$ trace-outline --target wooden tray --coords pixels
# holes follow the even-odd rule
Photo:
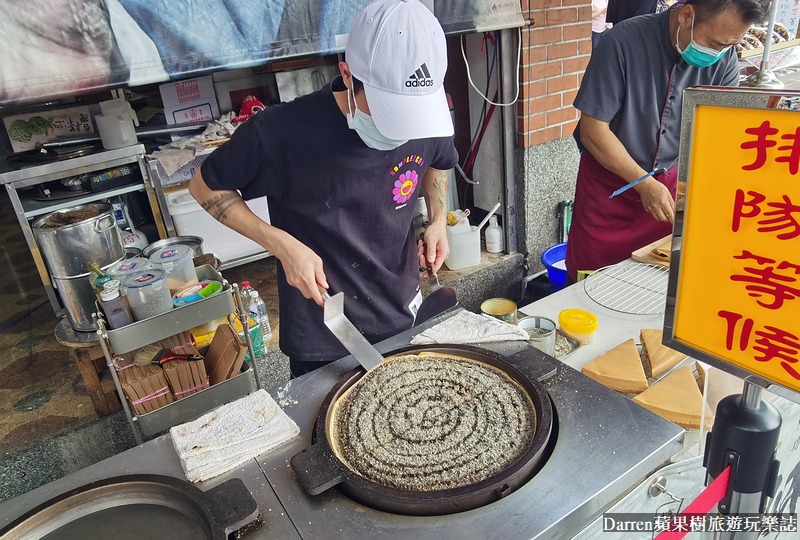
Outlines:
[[[771,52],[788,48],[800,45],[800,39],[795,39],[786,41],[771,45]],[[739,57],[743,59],[752,57],[757,56],[762,56],[764,52],[764,47],[758,47],[760,48],[750,50],[746,50],[740,53]]]
[[[633,252],[631,256],[633,260],[648,264],[652,264],[668,268],[669,266],[669,261],[656,257],[652,255],[652,250],[659,247],[664,244],[671,241],[671,234]]]

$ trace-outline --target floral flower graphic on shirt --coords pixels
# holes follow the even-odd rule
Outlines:
[[[398,205],[406,203],[410,199],[414,192],[418,182],[418,174],[416,170],[412,170],[400,175],[399,179],[395,181],[393,192],[392,190],[393,199]]]

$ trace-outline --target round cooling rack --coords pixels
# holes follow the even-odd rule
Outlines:
[[[602,268],[593,273],[584,280],[584,290],[593,301],[608,309],[622,313],[638,315],[648,315],[663,314],[665,310],[669,271],[664,267],[632,261],[624,261],[618,264]]]

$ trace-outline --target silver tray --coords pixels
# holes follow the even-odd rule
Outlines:
[[[582,345],[580,341],[565,334],[559,329],[556,329],[556,333],[567,339],[567,341],[574,347],[571,351],[557,359],[558,360],[563,362],[567,358],[573,354],[580,349]]]
[[[231,285],[223,278],[221,274],[208,265],[197,267],[197,275],[199,280],[209,280],[218,281],[223,284],[223,288],[216,294],[207,298],[173,309],[168,312],[133,323],[122,328],[107,331],[108,340],[112,344],[115,354],[120,355],[188,330],[214,320],[226,317],[236,311]]]

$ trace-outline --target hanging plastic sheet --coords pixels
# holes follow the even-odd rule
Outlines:
[[[324,55],[344,51],[349,25],[370,0],[35,0],[35,10],[30,0],[8,0],[0,5],[0,48],[4,53],[0,65],[0,107],[90,92],[110,87],[160,82],[226,69],[256,66],[272,61],[310,55]],[[422,0],[436,13],[447,35],[488,31],[521,26],[523,22],[519,0]]]

